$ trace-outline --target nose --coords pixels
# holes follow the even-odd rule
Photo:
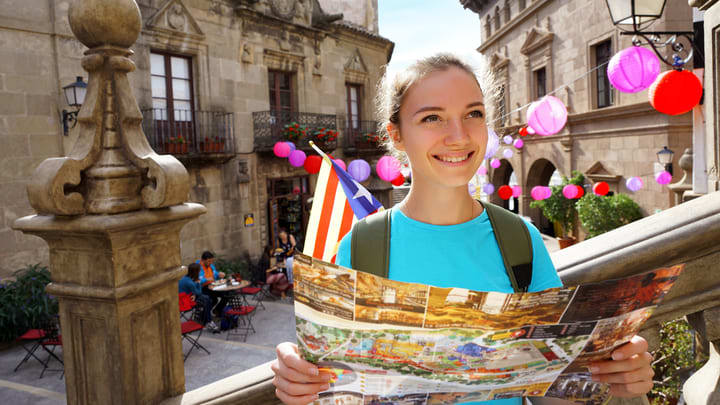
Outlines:
[[[469,137],[468,130],[461,119],[453,119],[447,121],[447,130],[445,140],[444,140],[446,145],[463,145],[468,142]]]

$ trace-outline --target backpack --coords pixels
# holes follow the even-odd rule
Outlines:
[[[524,221],[517,215],[503,208],[483,201],[479,202],[487,212],[496,240],[500,249],[505,269],[515,292],[526,292],[532,280],[532,268],[533,252],[531,238]],[[357,222],[353,227],[351,237],[351,265],[353,269],[384,277],[388,276],[390,241],[391,218],[390,214],[391,210],[384,211],[370,215]]]

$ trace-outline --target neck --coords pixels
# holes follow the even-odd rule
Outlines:
[[[413,219],[422,222],[435,225],[452,225],[466,222],[474,218],[482,212],[482,206],[469,195],[466,186],[445,189],[439,192],[436,188],[426,188],[413,182],[408,196],[399,205],[404,214]]]

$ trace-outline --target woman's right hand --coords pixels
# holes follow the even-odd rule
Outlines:
[[[273,383],[276,387],[276,395],[282,402],[288,405],[304,405],[310,403],[318,398],[318,393],[329,389],[329,382],[332,376],[327,373],[320,373],[317,366],[302,359],[299,355],[297,345],[289,342],[285,342],[280,344],[276,347],[277,359],[272,363],[271,368],[275,374]]]

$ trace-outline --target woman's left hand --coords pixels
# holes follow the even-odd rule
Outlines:
[[[627,343],[621,346],[612,352],[612,360],[591,363],[590,370],[594,381],[609,383],[611,387],[610,393],[614,396],[626,398],[639,396],[650,391],[653,385],[652,378],[654,374],[651,365],[653,358],[651,354],[647,352],[648,344],[644,338],[636,335]]]

